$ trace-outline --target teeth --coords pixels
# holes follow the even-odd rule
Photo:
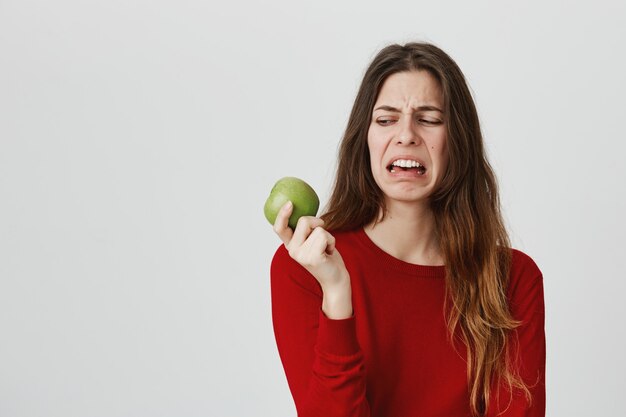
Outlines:
[[[393,165],[391,166],[410,167],[417,167],[422,165],[418,163],[418,162],[410,160],[397,160],[391,164]]]

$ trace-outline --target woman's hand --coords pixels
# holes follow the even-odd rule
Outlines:
[[[341,256],[335,247],[335,238],[322,227],[324,221],[320,218],[309,216],[302,216],[298,221],[294,232],[288,227],[288,220],[293,209],[292,202],[287,202],[278,213],[273,228],[283,242],[291,257],[295,260],[314,276],[320,284],[324,293],[344,292],[350,289],[350,281],[348,272]]]

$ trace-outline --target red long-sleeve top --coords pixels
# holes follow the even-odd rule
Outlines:
[[[310,273],[290,257],[283,244],[278,248],[272,260],[270,272],[271,279],[272,317],[278,351],[299,417],[470,417],[470,409],[465,346],[459,337],[452,343],[448,341],[444,313],[445,267],[417,265],[397,259],[376,246],[362,229],[332,234],[350,275],[352,290],[353,314],[350,318],[336,320],[327,318],[321,308],[323,295],[320,285]],[[531,385],[532,405],[528,405],[524,396],[514,390],[512,401],[503,382],[500,387],[492,386],[492,400],[486,416],[521,417],[545,417],[545,353],[543,277],[535,262],[521,251],[512,248],[512,264],[507,294],[512,316],[524,323],[512,333],[512,341],[518,354],[514,360],[525,382]]]

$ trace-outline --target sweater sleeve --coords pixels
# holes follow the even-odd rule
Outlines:
[[[299,417],[370,417],[369,405],[365,396],[366,390],[364,357],[356,336],[356,323],[354,315],[348,318],[337,320],[328,318],[321,309],[323,295],[319,283],[309,272],[290,257],[285,247],[281,244],[274,256],[270,268],[271,282],[272,318],[275,337],[279,354]]]
[[[519,390],[514,388],[512,397],[507,385],[503,383],[494,392],[487,416],[492,417],[545,417],[546,401],[545,375],[546,361],[546,342],[544,326],[545,320],[544,292],[543,287],[543,275],[532,259],[520,251],[515,251],[513,263],[513,272],[509,293],[510,307],[513,318],[522,322],[520,326],[512,332],[510,355],[513,366],[518,369],[521,377],[528,386],[531,396],[530,404],[523,393]]]

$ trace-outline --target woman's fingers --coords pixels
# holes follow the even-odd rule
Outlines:
[[[345,281],[349,276],[342,258],[336,248],[335,237],[323,228],[325,222],[320,218],[312,216],[303,216],[299,218],[294,232],[289,228],[288,221],[293,209],[287,202],[281,209],[277,215],[273,228],[284,243],[290,257],[304,267],[319,283],[323,291]]]
[[[291,245],[297,247],[302,246],[305,241],[316,227],[321,226],[325,223],[321,218],[317,218],[312,216],[303,216],[298,219],[297,225],[292,237]]]
[[[306,240],[294,253],[297,259],[303,266],[310,267],[318,265],[325,257],[330,234],[320,226],[316,226],[308,236]],[[293,242],[295,242],[295,236]]]
[[[288,225],[288,221],[290,216],[293,209],[293,204],[289,201],[283,205],[277,215],[273,228],[285,245],[286,247],[290,242],[293,236],[293,232]]]
[[[327,232],[322,228],[324,221],[320,218],[312,216],[300,216],[294,232],[288,225],[290,216],[293,210],[293,204],[288,201],[279,211],[275,220],[273,228],[288,249],[292,257],[296,257],[301,262],[305,264],[314,264],[318,262],[321,255],[325,253],[331,256],[334,251],[334,247],[335,241],[334,237]]]
[[[335,249],[335,237],[330,234],[328,234],[328,243],[326,248],[326,252],[328,255],[332,255],[334,253]]]
[[[335,249],[335,238],[327,231],[319,226],[315,227],[310,236],[311,244],[312,251],[317,254],[320,259],[325,255],[332,255]]]

